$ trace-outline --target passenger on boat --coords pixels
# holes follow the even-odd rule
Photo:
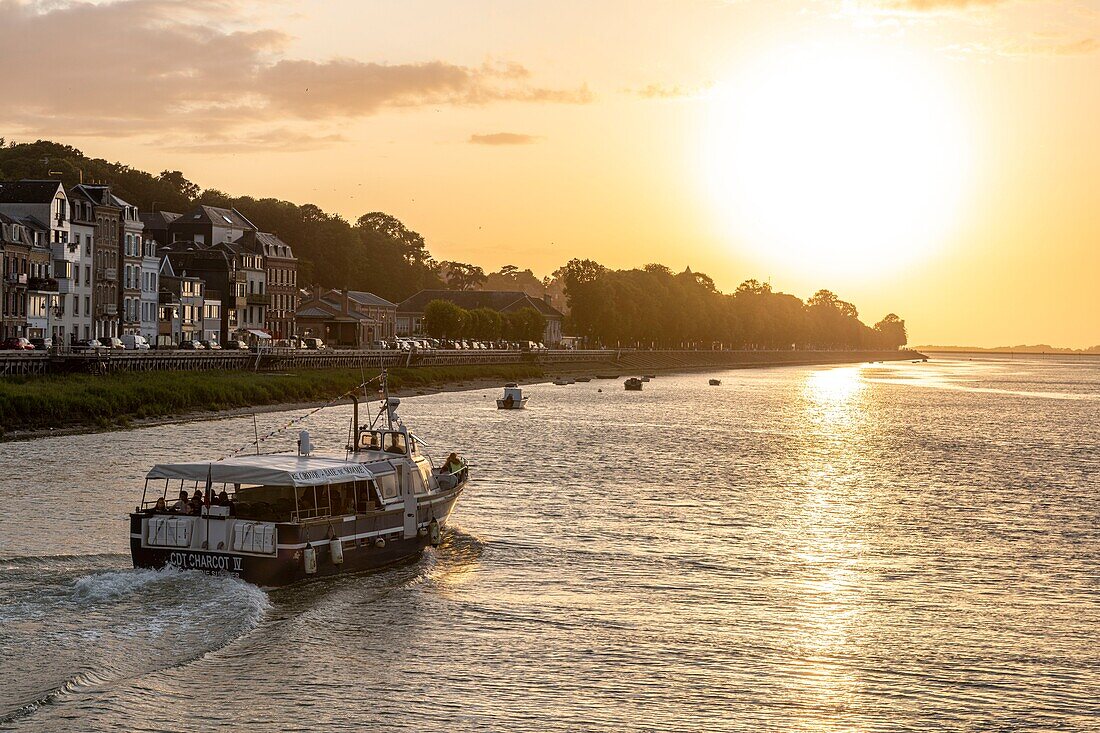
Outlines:
[[[298,499],[297,507],[299,512],[303,513],[307,516],[312,516],[312,510],[316,509],[316,505],[312,487],[305,487]]]
[[[158,497],[158,498],[153,509],[154,513],[165,513],[168,511],[166,503],[164,497]]]
[[[203,494],[200,489],[196,489],[190,500],[191,513],[196,514],[200,514],[204,502],[203,498]]]
[[[218,495],[216,503],[222,506],[229,507],[231,516],[233,514],[234,502],[230,498],[224,488]]]
[[[381,446],[378,433],[371,433],[371,438],[370,443],[367,447],[368,450],[373,450],[377,451],[381,450]]]
[[[172,511],[181,514],[190,514],[191,512],[189,500],[187,492],[185,490],[181,490],[178,499],[172,507]]]
[[[386,448],[386,452],[404,455],[406,451],[405,437],[399,433],[389,433],[389,443]]]
[[[448,457],[444,466],[444,471],[454,474],[459,474],[465,467],[465,463],[458,457],[456,452],[452,452]]]

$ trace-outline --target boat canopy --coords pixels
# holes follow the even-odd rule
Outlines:
[[[146,479],[177,479],[204,483],[209,476],[213,483],[226,483],[301,487],[369,480],[374,478],[374,473],[364,464],[326,457],[285,454],[241,456],[214,462],[157,464],[147,473]]]

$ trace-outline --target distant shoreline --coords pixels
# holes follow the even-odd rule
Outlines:
[[[1071,351],[1050,350],[1046,351],[1021,349],[999,348],[961,347],[928,347],[923,346],[912,348],[924,353],[951,354],[1005,355],[1059,356],[1082,357],[1100,357],[1100,352],[1079,350]]]

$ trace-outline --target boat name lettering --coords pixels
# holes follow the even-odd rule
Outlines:
[[[367,475],[370,473],[362,466],[357,465],[351,466],[334,467],[297,472],[290,474],[297,481],[301,481],[322,478],[336,477],[348,475]]]
[[[192,569],[208,571],[217,571],[233,573],[243,572],[243,558],[212,554],[185,552],[172,552],[168,559],[168,564],[181,569]]]

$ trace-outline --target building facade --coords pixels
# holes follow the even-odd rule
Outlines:
[[[265,271],[266,307],[262,328],[275,339],[288,338],[296,336],[295,315],[299,300],[297,284],[297,261],[290,246],[273,234],[261,232],[246,232],[237,242],[241,247],[262,257],[262,265]]]
[[[369,292],[315,288],[302,300],[296,313],[296,326],[300,337],[319,337],[328,344],[356,348],[374,348],[378,341],[390,341],[395,335],[397,305]]]
[[[161,256],[168,259],[172,271],[178,275],[196,277],[205,283],[206,289],[217,293],[220,302],[221,320],[217,339],[220,343],[241,336],[238,315],[246,306],[246,273],[239,266],[238,259],[230,249],[199,244],[195,242],[177,240],[159,250]],[[161,278],[165,276],[162,267]]]
[[[80,187],[74,187],[69,191],[70,223],[70,247],[75,249],[73,280],[73,290],[67,307],[72,316],[71,327],[66,340],[70,345],[80,340],[87,340],[93,337],[93,256],[96,225],[93,201],[84,194]]]
[[[92,337],[118,337],[122,332],[119,303],[122,296],[119,278],[121,256],[120,243],[123,232],[122,209],[115,205],[109,186],[102,184],[80,184],[73,189],[74,194],[78,191],[91,202],[95,219],[92,254]]]
[[[119,286],[119,320],[122,334],[142,334],[143,270],[144,251],[143,246],[144,225],[140,218],[136,207],[112,194],[111,201],[120,211],[120,221],[118,246],[119,252],[118,278]]]

